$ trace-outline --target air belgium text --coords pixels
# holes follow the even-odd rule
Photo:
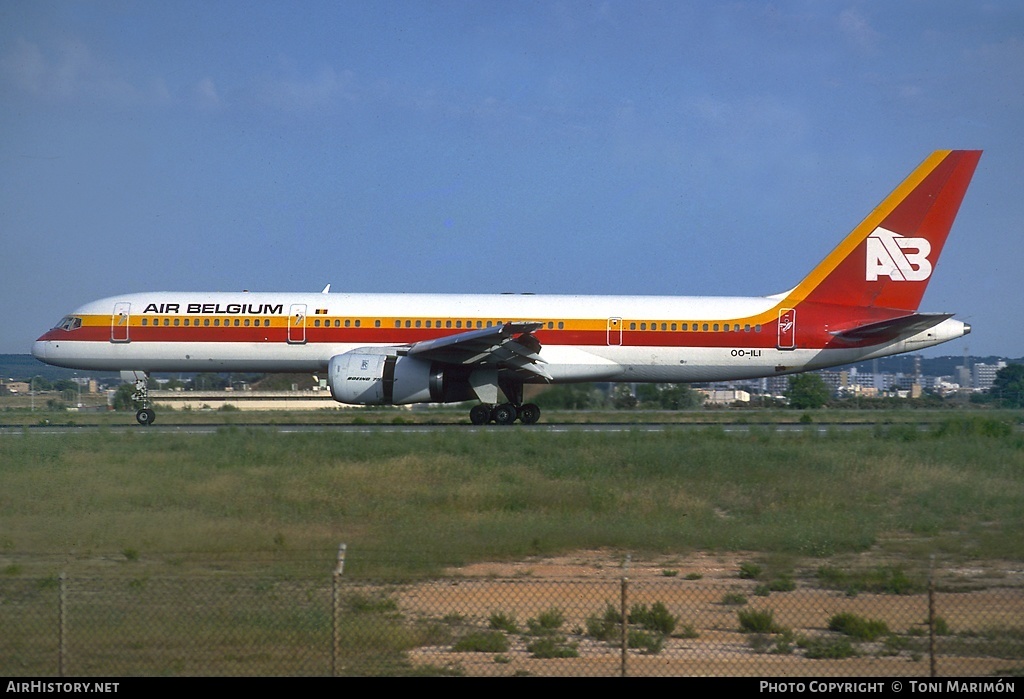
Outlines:
[[[190,303],[185,305],[187,314],[232,315],[283,315],[283,304],[209,303]],[[182,313],[181,308],[182,304],[174,303],[164,303],[160,304],[150,303],[146,307],[142,313],[169,314]]]

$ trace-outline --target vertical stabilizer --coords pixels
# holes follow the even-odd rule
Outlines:
[[[933,153],[873,211],[786,297],[785,305],[790,306],[803,302],[916,311],[925,291],[981,154],[980,150],[946,150]]]

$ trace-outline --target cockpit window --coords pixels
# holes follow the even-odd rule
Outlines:
[[[72,316],[64,316],[55,327],[54,329],[59,329],[67,331],[72,331],[82,327],[82,320],[80,317]]]

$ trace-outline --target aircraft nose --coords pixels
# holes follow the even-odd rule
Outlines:
[[[34,342],[31,352],[33,356],[41,361],[45,361],[46,359],[48,341],[38,340]]]

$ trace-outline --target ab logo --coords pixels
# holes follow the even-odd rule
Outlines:
[[[928,279],[932,271],[932,266],[927,257],[932,250],[928,239],[904,237],[892,231],[879,227],[866,239],[866,281],[877,281],[880,276],[887,276],[893,281],[923,281]]]

